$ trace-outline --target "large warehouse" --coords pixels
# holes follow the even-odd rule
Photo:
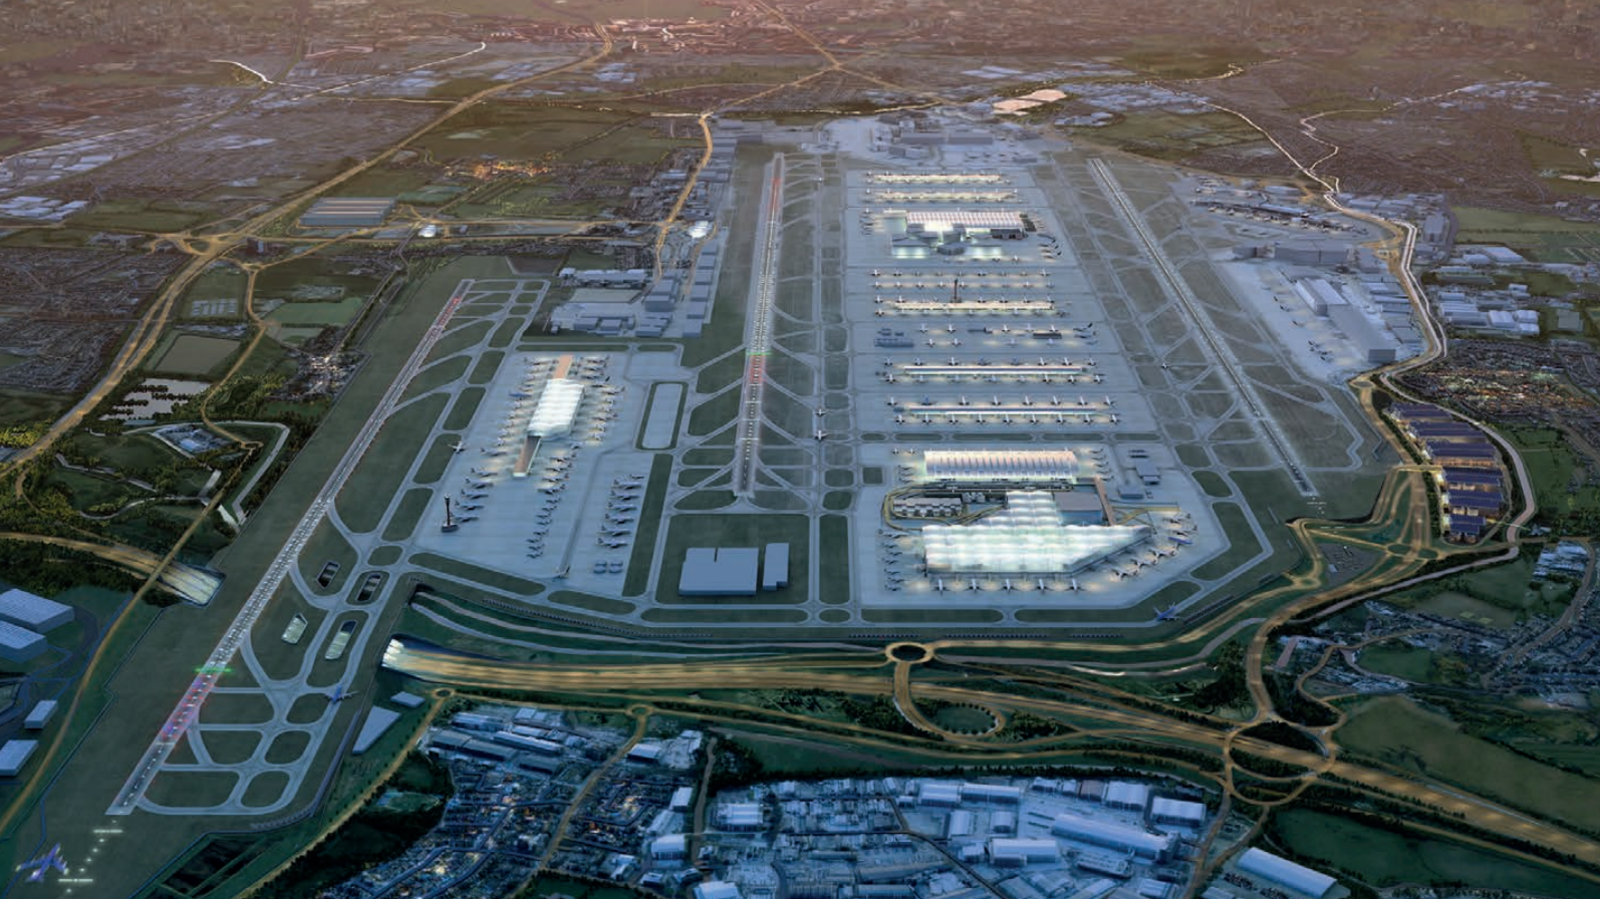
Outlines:
[[[1338,883],[1334,878],[1259,849],[1252,848],[1242,854],[1236,864],[1239,870],[1302,894],[1320,899],[1328,894]]]
[[[0,620],[42,633],[71,622],[73,618],[72,607],[14,588],[0,593]]]
[[[0,622],[0,659],[12,662],[23,662],[33,659],[42,653],[46,647],[46,641],[40,634],[8,622]]]
[[[1087,844],[1131,853],[1141,858],[1165,861],[1172,849],[1173,839],[1171,835],[1150,833],[1137,827],[1101,819],[1092,819],[1069,813],[1063,813],[1056,816],[1051,826],[1051,832],[1056,836]]]

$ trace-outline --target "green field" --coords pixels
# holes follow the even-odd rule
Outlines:
[[[433,394],[395,412],[354,471],[336,499],[337,509],[344,522],[353,530],[364,533],[375,530],[400,487],[412,462],[422,451],[425,439],[445,409],[448,397]]]
[[[365,301],[365,296],[350,295],[337,302],[320,302],[312,301],[284,303],[266,316],[267,320],[285,326],[317,327],[322,326],[341,326],[349,322]]]
[[[165,373],[195,375],[205,375],[235,352],[239,346],[238,341],[190,334],[179,334],[153,366],[154,371]]]
[[[1464,681],[1466,673],[1465,666],[1458,663],[1452,665],[1440,665],[1443,660],[1427,649],[1409,646],[1396,641],[1372,645],[1361,651],[1359,663],[1362,668],[1376,673],[1389,675],[1416,683],[1450,683],[1458,680]]]
[[[1600,261],[1600,227],[1592,223],[1568,221],[1557,217],[1472,207],[1453,207],[1452,211],[1458,222],[1457,242],[1502,244],[1529,254],[1537,261],[1550,262],[1580,263]]]
[[[171,200],[143,200],[131,198],[120,198],[105,201],[69,218],[72,224],[79,227],[120,231],[172,232],[190,229],[212,217],[214,213],[206,204]]]
[[[1547,520],[1567,515],[1600,513],[1600,484],[1590,483],[1578,461],[1578,456],[1567,444],[1561,433],[1553,428],[1507,430],[1504,435],[1516,446],[1526,465],[1533,483],[1541,518]]]
[[[1269,831],[1274,839],[1268,851],[1284,851],[1303,863],[1328,865],[1379,887],[1410,883],[1468,884],[1479,889],[1525,890],[1541,896],[1577,897],[1593,895],[1593,883],[1564,878],[1541,867],[1489,854],[1477,848],[1404,836],[1336,816],[1308,810],[1292,809],[1273,814]]]
[[[1421,708],[1406,698],[1386,697],[1364,703],[1356,708],[1349,721],[1336,732],[1336,738],[1348,754],[1369,757],[1491,797],[1518,808],[1590,831],[1600,830],[1600,783],[1538,763],[1485,740],[1462,733],[1454,722],[1443,716]]]
[[[257,277],[255,294],[258,302],[262,299],[275,298],[297,303],[337,304],[352,296],[359,300],[370,296],[382,280],[374,275],[351,271],[352,264],[328,257],[307,254],[264,268]]]
[[[1161,160],[1177,160],[1193,153],[1213,148],[1257,142],[1263,140],[1256,130],[1234,116],[1222,113],[1187,115],[1157,111],[1131,113],[1109,126],[1076,130],[1079,135],[1100,142],[1110,143],[1135,153]]]

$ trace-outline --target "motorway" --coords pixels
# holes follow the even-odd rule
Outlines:
[[[1378,770],[1340,759],[1331,750],[1327,755],[1291,748],[1243,734],[1251,725],[1194,713],[1176,720],[1157,704],[1070,676],[1056,676],[1058,699],[962,685],[950,662],[941,660],[940,683],[915,683],[910,670],[926,661],[903,661],[876,656],[780,656],[756,660],[691,662],[629,666],[518,664],[463,656],[395,641],[385,653],[385,666],[424,680],[482,689],[510,689],[641,702],[659,701],[660,684],[672,684],[675,703],[694,706],[695,714],[732,724],[749,721],[753,714],[795,728],[827,731],[826,739],[882,746],[884,734],[853,723],[811,719],[795,713],[696,697],[695,691],[725,689],[804,689],[894,697],[902,709],[912,705],[912,689],[918,699],[1022,711],[1073,721],[1077,729],[1072,735],[996,744],[977,736],[946,731],[922,718],[918,728],[937,734],[943,741],[918,747],[928,754],[970,764],[1050,758],[1089,738],[1106,738],[1150,744],[1152,757],[1175,742],[1220,753],[1226,772],[1224,787],[1244,801],[1261,806],[1262,800],[1238,794],[1233,784],[1231,751],[1238,750],[1305,770],[1295,783],[1299,789],[1327,777],[1369,794],[1436,809],[1471,822],[1477,830],[1550,848],[1600,867],[1600,844],[1468,792]],[[993,673],[964,666],[972,677]],[[1598,883],[1600,876],[1571,871]],[[930,647],[923,659],[938,657]]]

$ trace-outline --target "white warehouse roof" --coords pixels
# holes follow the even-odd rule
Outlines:
[[[1060,856],[1060,848],[1055,841],[1046,839],[1020,839],[994,838],[989,841],[989,852],[991,859],[1015,858],[1030,862],[1050,862],[1058,860]]]
[[[732,883],[723,881],[706,881],[694,887],[693,892],[696,899],[741,899],[741,895],[736,885]]]
[[[1146,857],[1164,856],[1171,849],[1172,839],[1171,835],[1149,833],[1139,828],[1108,820],[1088,818],[1064,812],[1054,819],[1051,830],[1055,835],[1094,845],[1130,852]]]
[[[919,805],[939,804],[946,805],[955,805],[959,803],[961,796],[960,786],[952,783],[931,782],[921,784],[919,791]]]
[[[1320,898],[1326,895],[1337,882],[1334,878],[1259,849],[1252,848],[1243,853],[1237,864],[1239,870],[1260,877],[1301,893]]]
[[[1157,797],[1151,804],[1150,813],[1151,819],[1198,825],[1205,820],[1206,809],[1202,803]]]
[[[0,594],[0,620],[33,630],[43,632],[70,622],[74,615],[71,607],[13,587]]]
[[[1149,787],[1143,784],[1124,782],[1112,782],[1107,785],[1103,800],[1105,804],[1112,807],[1144,809],[1149,799]]]

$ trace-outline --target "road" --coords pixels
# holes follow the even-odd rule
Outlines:
[[[1238,750],[1306,770],[1305,785],[1325,776],[1378,796],[1437,809],[1470,822],[1475,829],[1504,838],[1545,846],[1593,865],[1600,865],[1600,844],[1463,790],[1430,784],[1419,777],[1397,775],[1351,762],[1242,735],[1247,726],[1199,714],[1179,721],[1155,704],[1067,677],[1059,693],[1071,695],[1068,686],[1096,692],[1072,698],[1048,698],[1037,690],[1000,692],[953,682],[916,684],[917,699],[991,707],[1004,707],[1081,722],[1076,735],[997,744],[932,727],[945,741],[925,751],[964,764],[1044,758],[1062,751],[1062,741],[1109,737],[1151,744],[1153,755],[1172,742],[1224,752]],[[743,690],[806,689],[892,697],[904,690],[909,698],[911,662],[869,657],[842,659],[807,656],[623,666],[520,664],[457,656],[441,650],[401,645],[385,655],[386,666],[421,679],[483,689],[512,689],[649,702],[661,683],[668,683],[695,708],[696,715],[731,724],[749,720],[751,710],[770,720],[825,729],[829,741],[877,743],[882,734],[857,724],[833,720],[815,721],[802,714],[693,697],[693,692],[737,685]],[[890,677],[881,676],[885,667],[897,667]],[[939,670],[949,678],[948,661]]]

